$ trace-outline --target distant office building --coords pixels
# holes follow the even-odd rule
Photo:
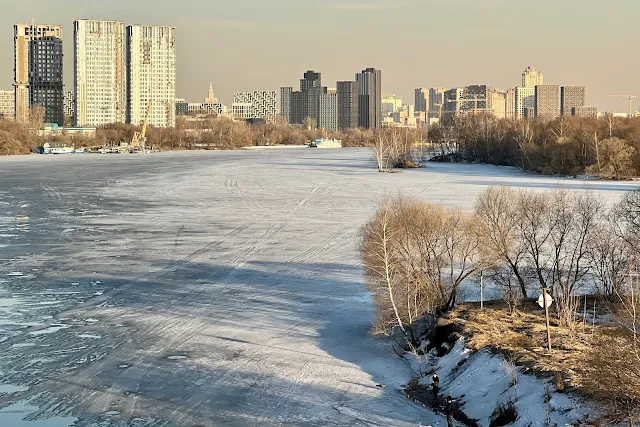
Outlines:
[[[234,118],[243,120],[256,119],[261,119],[266,123],[274,123],[278,113],[277,100],[277,95],[275,91],[261,90],[258,91],[234,93],[232,109]]]
[[[535,109],[535,87],[516,87],[514,92],[515,94],[515,119],[521,119],[525,118],[525,109],[529,108],[533,110]]]
[[[286,120],[287,123],[291,123],[291,98],[293,90],[292,87],[282,87],[280,93],[280,114],[282,118]]]
[[[341,130],[359,127],[358,126],[358,89],[356,81],[342,81],[337,83],[338,122],[338,128]]]
[[[506,103],[507,97],[507,92],[500,90],[494,89],[492,92],[491,108],[491,112],[495,117],[499,119],[503,119],[507,117]]]
[[[516,90],[513,88],[506,90],[505,99],[505,117],[508,119],[512,119],[516,117],[516,93],[515,95]]]
[[[318,125],[319,128],[334,131],[338,130],[338,101],[337,94],[334,90],[333,92],[321,93],[320,96],[320,109]]]
[[[66,91],[64,94],[64,123],[73,123],[74,119],[74,112],[75,108],[74,103],[74,96],[73,91]]]
[[[541,119],[556,119],[560,114],[560,86],[556,85],[539,85],[535,87],[535,117]]]
[[[398,97],[394,94],[382,94],[382,103],[381,107],[383,116],[387,116],[393,113],[401,110],[403,103],[402,97]]]
[[[544,85],[544,77],[543,73],[538,71],[533,67],[529,66],[522,74],[522,87],[529,88],[533,88],[538,85]]]
[[[150,125],[161,127],[173,127],[175,123],[175,107],[176,61],[175,27],[165,26],[152,26],[135,25],[127,27],[127,56],[128,60],[127,75],[127,95],[128,99],[127,122],[138,125],[144,122],[150,101],[149,121]]]
[[[420,112],[425,112],[429,110],[429,88],[416,88],[415,91],[415,111]]]
[[[586,104],[586,90],[585,86],[562,86],[561,89],[561,115],[573,115],[573,108],[583,106]]]
[[[598,112],[596,107],[590,106],[576,106],[572,108],[572,115],[575,116],[585,118],[597,118],[598,116]]]
[[[210,84],[207,97],[205,98],[204,103],[209,104],[217,104],[218,102],[217,97],[216,99],[214,91],[213,89],[211,81]]]
[[[444,107],[444,96],[446,89],[444,88],[429,88],[429,99],[428,97],[429,104],[428,111],[430,112],[439,113],[440,109]]]
[[[0,120],[14,120],[15,116],[14,99],[15,91],[7,90],[0,90]]]
[[[127,73],[126,59],[125,26],[123,22],[116,21],[78,20],[74,22],[75,70],[74,78],[75,108],[75,126],[98,126],[111,123],[125,123],[127,114],[127,88],[126,81]]]
[[[381,127],[382,114],[381,111],[381,100],[382,96],[381,87],[381,70],[377,70],[373,68],[367,68],[360,73],[356,74],[356,81],[358,84],[358,91],[359,95],[358,102],[359,114],[358,125],[363,128],[370,129],[377,129]]]
[[[63,101],[63,54],[62,25],[44,25],[14,24],[14,67],[15,113],[16,120],[23,122],[29,122],[29,109],[37,104],[44,108],[44,122],[62,125],[64,120]]]

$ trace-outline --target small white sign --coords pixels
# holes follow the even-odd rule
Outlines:
[[[546,293],[541,294],[538,299],[537,302],[540,307],[545,308],[545,303],[546,301],[546,306],[547,308],[551,306],[553,302],[553,298],[549,294],[545,292]]]

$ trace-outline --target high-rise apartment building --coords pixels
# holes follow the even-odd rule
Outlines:
[[[445,91],[444,100],[444,106],[443,111],[447,113],[462,114],[471,114],[492,113],[493,90],[490,86],[484,85],[471,85],[460,88],[453,88]]]
[[[506,91],[505,108],[505,117],[508,119],[512,119],[516,117],[516,102],[515,89],[511,88]]]
[[[560,86],[556,85],[537,85],[535,88],[535,117],[541,119],[554,119],[560,116]]]
[[[74,123],[74,113],[75,109],[74,102],[74,96],[73,91],[66,91],[64,94],[64,119],[65,125]]]
[[[300,91],[294,91],[289,87],[285,87],[281,88],[281,113],[285,118],[288,110],[288,121],[292,124],[303,124],[307,118],[314,120],[318,125],[320,121],[320,100],[321,94],[327,94],[327,88],[321,86],[321,73],[310,70],[304,73],[304,78],[300,80]]]
[[[150,101],[149,121],[150,125],[161,127],[173,127],[175,123],[176,48],[175,39],[175,27],[165,26],[152,26],[135,25],[127,27],[127,122],[138,125],[144,122]]]
[[[573,108],[583,106],[586,104],[586,90],[585,86],[562,86],[561,89],[561,115],[573,115]]]
[[[14,120],[15,116],[14,99],[15,91],[5,90],[0,90],[0,120]]]
[[[356,81],[342,81],[337,83],[338,122],[338,128],[341,130],[358,127],[358,89]]]
[[[63,56],[62,25],[48,25],[14,24],[14,64],[15,116],[17,121],[24,122],[29,121],[29,109],[38,104],[44,108],[44,122],[62,125],[64,117],[63,106]]]
[[[74,69],[75,117],[74,122],[76,126],[98,126],[111,123],[125,123],[127,114],[126,56],[125,27],[123,22],[116,21],[76,20],[74,24],[74,40],[75,58]]]
[[[338,101],[337,94],[334,90],[333,92],[323,93],[320,94],[320,107],[318,124],[318,128],[335,131],[338,130]]]
[[[444,88],[429,88],[429,104],[428,111],[439,114],[440,110],[444,108],[444,100],[445,100],[444,96],[446,89]]]
[[[381,108],[383,117],[388,116],[393,113],[401,110],[403,103],[403,99],[395,94],[388,94],[386,93],[382,95],[382,103]]]
[[[360,73],[356,74],[356,80],[358,87],[359,98],[358,101],[359,115],[358,123],[359,127],[370,129],[377,129],[381,127],[382,116],[381,109],[381,99],[382,95],[381,86],[381,70],[377,70],[373,68],[367,68]]]
[[[516,87],[514,92],[515,96],[515,119],[522,119],[526,117],[525,112],[529,109],[534,112],[535,106],[535,87]]]
[[[572,115],[575,116],[585,118],[597,118],[598,114],[597,108],[592,106],[577,106],[572,108]]]
[[[497,118],[502,119],[506,118],[506,104],[507,92],[497,89],[492,90],[491,110],[491,114]]]
[[[529,88],[533,88],[538,85],[544,85],[544,77],[543,73],[538,71],[533,67],[529,65],[522,74],[522,87]]]
[[[453,114],[458,113],[461,109],[462,100],[463,88],[452,88],[445,91],[443,97],[442,108],[442,112],[448,114]]]
[[[232,104],[234,118],[243,120],[256,119],[260,119],[267,123],[274,123],[278,112],[277,101],[277,95],[275,91],[261,90],[258,91],[234,93],[233,98],[233,106]]]
[[[463,88],[460,100],[460,106],[459,110],[463,112],[472,112],[473,114],[486,113],[490,114],[492,111],[492,98],[493,90],[490,86],[484,85],[470,85]]]
[[[283,119],[288,123],[292,123],[291,120],[291,99],[293,90],[292,87],[282,87],[280,93],[280,114]]]
[[[429,107],[429,88],[416,88],[415,91],[415,104],[414,102],[416,112],[424,112],[428,111]]]

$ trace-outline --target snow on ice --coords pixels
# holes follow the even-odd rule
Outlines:
[[[136,156],[18,156],[0,159],[0,235],[10,235],[0,248],[0,292],[29,302],[0,308],[0,325],[9,329],[0,347],[0,371],[14,373],[10,383],[30,386],[19,395],[29,400],[18,402],[0,395],[0,425],[23,427],[135,426],[134,420],[158,420],[158,425],[249,425],[386,426],[446,425],[443,417],[414,404],[398,392],[415,374],[385,341],[368,336],[374,311],[370,295],[365,290],[357,246],[358,229],[385,197],[399,193],[471,211],[476,196],[491,184],[542,190],[560,187],[572,190],[590,190],[610,205],[638,184],[538,176],[507,168],[479,165],[438,164],[394,174],[378,174],[368,149],[320,150],[288,149],[161,153]],[[500,369],[499,362],[481,355],[446,384],[453,394],[460,392],[476,370]],[[521,374],[517,392],[519,409],[538,411],[540,384],[532,384]],[[10,322],[34,322],[49,314],[56,320],[36,331]],[[188,354],[190,363],[167,363],[162,356]],[[571,404],[554,396],[557,415]],[[451,371],[458,361],[441,360],[439,369]],[[485,380],[497,390],[505,386],[497,376]],[[108,283],[110,291],[100,296],[94,287]],[[476,414],[485,417],[490,408],[479,405]],[[464,347],[456,347],[451,357],[463,357]],[[60,371],[73,381],[60,383]],[[487,388],[488,400],[500,398]],[[50,301],[52,294],[60,304],[37,304]]]

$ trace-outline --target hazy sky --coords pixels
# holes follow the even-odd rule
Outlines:
[[[173,25],[177,27],[177,95],[196,102],[205,97],[210,80],[218,97],[230,106],[234,91],[265,89],[277,90],[282,86],[297,86],[303,72],[310,68],[322,73],[323,85],[335,88],[335,80],[352,80],[355,73],[367,67],[377,67],[383,71],[383,92],[397,93],[413,104],[413,88],[435,86],[449,87],[485,83],[501,89],[520,85],[522,71],[530,64],[544,72],[546,84],[587,85],[587,103],[603,110],[627,111],[627,100],[610,98],[606,94],[640,94],[640,0],[272,0],[0,0],[0,59],[0,88],[10,89],[13,77],[13,22],[34,22],[44,24],[63,24],[65,43],[65,89],[73,89],[73,20],[83,18],[121,20],[128,24]]]

